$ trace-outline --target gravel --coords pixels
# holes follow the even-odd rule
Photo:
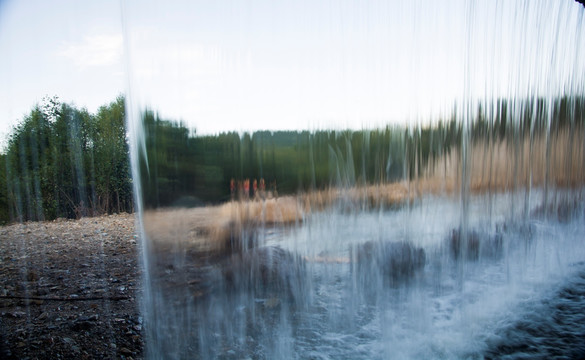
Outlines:
[[[138,248],[139,244],[134,225],[134,214],[121,214],[76,220],[59,219],[51,222],[33,222],[0,227],[0,359],[142,359],[144,346],[142,320],[139,312],[140,284],[141,279],[138,258]]]

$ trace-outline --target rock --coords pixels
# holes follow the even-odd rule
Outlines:
[[[32,282],[37,281],[39,277],[38,278],[38,274],[35,271],[29,270],[27,274],[27,281]]]
[[[260,247],[230,256],[224,263],[222,273],[225,289],[229,292],[237,293],[244,291],[251,293],[256,297],[267,297],[266,295],[277,293],[289,298],[298,303],[304,301],[300,297],[302,293],[301,289],[304,285],[305,273],[305,263],[303,259],[285,250],[275,247]]]
[[[397,242],[376,242],[370,241],[357,246],[355,250],[355,255],[353,268],[357,273],[358,278],[365,286],[376,286],[375,281],[381,276],[383,284],[398,285],[412,279],[416,272],[424,268],[426,261],[426,256],[423,249],[405,241]]]
[[[560,223],[567,223],[577,216],[582,209],[577,199],[563,199],[565,198],[552,201],[546,205],[542,204],[536,208],[531,212],[531,217],[542,218],[547,218],[552,219],[556,218]]]
[[[447,246],[453,259],[458,260],[476,261],[481,258],[498,258],[502,256],[503,252],[503,235],[499,232],[492,236],[488,234],[479,232],[474,230],[469,230],[464,236],[461,229],[454,229],[451,232],[447,240]]]
[[[39,288],[38,290],[37,288],[36,295],[39,296],[44,296],[48,294],[50,292],[47,289],[43,288]]]
[[[76,321],[71,325],[71,329],[76,331],[89,330],[94,324],[93,322],[89,321]]]
[[[26,316],[26,313],[21,311],[13,311],[15,312],[3,313],[4,316],[15,318],[20,318]]]
[[[258,245],[258,231],[257,233],[258,224],[252,221],[247,221],[243,222],[231,222],[224,228],[218,230],[214,235],[217,239],[217,243],[220,244],[218,249],[220,252],[231,253],[239,253],[254,248]]]
[[[455,229],[451,231],[448,240],[448,244],[452,257],[455,259],[477,260],[479,257],[479,246],[480,242],[478,233],[474,231],[468,231],[467,234],[464,234],[461,229]]]

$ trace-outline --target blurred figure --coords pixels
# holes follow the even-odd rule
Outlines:
[[[249,199],[250,181],[251,180],[247,179],[244,182],[244,195],[246,199]]]
[[[236,189],[235,182],[234,178],[231,178],[230,183],[230,187],[231,201],[234,201],[235,197]]]
[[[258,198],[258,184],[256,179],[254,179],[253,184],[253,195],[254,199]]]
[[[272,190],[273,196],[274,198],[278,198],[277,185],[276,180],[274,180],[272,184]]]
[[[265,181],[262,177],[260,180],[260,186],[259,184],[260,190],[260,197],[263,199],[267,198],[266,197],[265,189],[266,191]]]

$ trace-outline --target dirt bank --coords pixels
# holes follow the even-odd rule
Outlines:
[[[84,219],[18,224],[0,227],[0,312],[1,358],[16,359],[137,359],[143,356],[142,322],[139,312],[140,273],[137,254],[138,244],[134,228],[134,215],[125,214]]]

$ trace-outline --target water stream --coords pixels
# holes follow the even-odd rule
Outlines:
[[[449,1],[438,5],[433,1],[355,3],[343,0],[338,6],[325,2],[270,7],[264,2],[201,9],[202,14],[185,11],[172,25],[196,30],[166,44],[171,53],[143,53],[144,34],[132,17],[147,10],[131,4],[124,10],[130,79],[129,105],[133,171],[143,243],[144,286],[143,310],[148,358],[255,359],[401,359],[581,358],[585,356],[585,301],[584,102],[585,85],[583,7],[568,1]],[[180,116],[204,116],[193,124],[204,129],[230,109],[229,116],[273,117],[271,132],[246,134],[243,127],[222,129],[224,137],[195,137],[184,123],[170,122],[163,94],[150,83],[158,76],[171,83],[166,89],[179,97],[189,93],[202,110],[211,101],[215,110],[191,113],[182,97]],[[245,191],[245,178],[269,182],[267,189]],[[291,129],[291,115],[299,118],[294,135],[275,132],[274,126]],[[277,99],[265,89],[289,88]],[[159,71],[170,65],[185,77]],[[274,101],[289,113],[270,112]],[[164,42],[155,35],[150,38],[155,49]],[[154,16],[151,23],[162,26],[164,19]],[[206,48],[205,36],[218,47]],[[214,206],[202,207],[207,199],[215,200]],[[191,72],[186,64],[201,67]]]

